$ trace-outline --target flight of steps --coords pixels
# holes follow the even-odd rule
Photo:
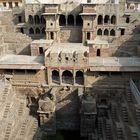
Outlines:
[[[130,134],[131,132],[131,139],[134,140],[139,140],[140,138],[139,137],[139,133],[138,135],[139,131],[134,127],[130,127],[130,132],[131,130]]]
[[[137,122],[140,129],[140,108],[137,108],[136,110]]]
[[[123,127],[122,127],[120,123],[116,123],[117,136],[117,140],[125,140],[124,137]]]
[[[114,103],[113,105],[112,103],[111,110],[111,116],[112,120],[116,121],[117,119],[117,108]]]
[[[36,117],[30,115],[29,112],[30,112],[29,108],[26,107],[26,98],[19,98],[21,97],[17,96],[17,93],[13,92],[12,86],[9,84],[5,84],[5,86],[3,86],[3,90],[0,91],[0,129],[0,140],[32,140],[38,129],[38,122],[36,118]]]
[[[126,123],[128,123],[129,119],[129,116],[127,111],[127,107],[124,105],[122,105],[121,110],[123,121]]]
[[[127,98],[128,103],[133,103],[133,96],[131,92],[130,91],[126,93],[128,95],[126,96]]]
[[[105,129],[106,139],[108,140],[112,140],[113,139],[112,136],[112,132],[111,121],[110,120],[106,120]]]
[[[97,128],[98,136],[99,139],[103,138],[103,119],[98,117],[98,124]]]

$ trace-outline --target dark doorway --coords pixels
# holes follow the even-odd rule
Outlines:
[[[34,18],[35,24],[39,24],[40,23],[40,19],[38,15],[35,15]]]
[[[98,24],[103,24],[103,19],[102,15],[99,15],[98,18]]]
[[[81,15],[77,15],[76,18],[76,25],[78,26],[82,26],[83,25],[83,21]]]
[[[126,23],[129,23],[130,22],[130,18],[128,16],[126,19]]]
[[[97,30],[97,35],[102,35],[102,30],[100,29]]]
[[[84,83],[84,75],[82,71],[77,71],[76,73],[75,82],[80,85],[83,85]]]
[[[59,72],[57,70],[53,70],[52,73],[52,83],[59,84],[60,82]]]
[[[63,72],[62,75],[62,82],[66,84],[73,84],[73,74],[69,71],[67,70]]]
[[[109,32],[106,28],[104,31],[104,35],[108,36],[109,34]]]
[[[35,32],[36,30],[36,34],[40,34],[40,29],[38,28],[36,28]]]
[[[65,15],[60,15],[59,22],[60,27],[61,26],[65,26],[66,24],[66,20]]]
[[[107,24],[109,23],[109,16],[107,14],[104,19],[104,23]]]
[[[54,33],[52,32],[50,32],[50,37],[53,41],[54,39]]]
[[[43,54],[44,53],[43,48],[44,47],[39,47],[39,54]]]
[[[125,33],[125,29],[121,29],[121,35],[124,35]]]
[[[20,16],[18,16],[18,22],[21,23],[22,21],[22,17]]]
[[[116,24],[116,16],[113,15],[111,18],[111,24]]]
[[[24,33],[24,29],[22,28],[20,28],[20,32],[23,33]]]
[[[31,15],[30,14],[28,20],[29,24],[33,24],[33,16]]]
[[[100,56],[100,49],[97,49],[97,53],[96,56]]]
[[[72,15],[68,15],[68,25],[74,25],[74,16]]]
[[[90,40],[91,37],[90,32],[87,32],[87,40]]]
[[[30,28],[29,30],[29,34],[34,34],[34,32],[33,28]]]
[[[115,36],[115,30],[113,28],[110,32],[111,37],[112,36]]]

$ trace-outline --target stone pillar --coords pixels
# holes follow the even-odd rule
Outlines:
[[[83,30],[82,35],[82,41],[84,44],[85,38],[85,32]]]
[[[74,69],[73,71],[73,76],[74,80],[73,85],[75,85],[76,81],[75,79],[76,75],[76,71]]]
[[[76,26],[76,16],[74,14],[74,26]]]
[[[12,7],[15,7],[15,3],[13,1],[12,3]]]
[[[62,70],[59,70],[60,83],[61,86],[62,84]]]
[[[6,2],[6,8],[10,9],[9,8],[9,4],[10,3]]]
[[[87,73],[84,69],[83,75],[84,73],[84,85],[85,87],[88,83],[87,82]]]
[[[65,16],[66,20],[66,27],[68,24],[68,16],[67,15]]]
[[[49,86],[52,82],[52,78],[51,69],[47,69],[47,76],[48,84]]]
[[[22,7],[22,2],[20,2],[18,3],[19,7]]]

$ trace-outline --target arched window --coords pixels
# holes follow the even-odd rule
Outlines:
[[[60,82],[59,72],[57,70],[53,70],[52,73],[52,82],[57,84],[61,83]]]
[[[68,15],[68,25],[74,25],[74,16],[72,15]]]
[[[98,17],[98,24],[103,24],[103,17],[104,16],[100,15]]]
[[[97,30],[97,35],[102,35],[102,30],[100,29]]]
[[[33,28],[30,28],[29,30],[29,34],[34,34],[34,32]]]
[[[39,24],[40,23],[40,19],[38,15],[35,15],[34,18],[35,24]]]
[[[111,18],[111,24],[116,24],[116,16],[113,15]]]
[[[91,38],[90,32],[87,32],[87,40],[90,40]]]
[[[35,32],[37,33],[35,34],[40,34],[40,29],[38,28],[36,28]]]
[[[115,30],[113,28],[110,32],[110,36],[115,36]]]
[[[29,15],[28,20],[29,24],[33,24],[33,16],[31,15]]]
[[[109,16],[107,14],[104,18],[104,22],[105,24],[109,23]]]
[[[45,19],[42,15],[41,17],[41,23],[44,24],[46,23]]]
[[[100,56],[100,49],[97,49],[97,51],[96,56]]]
[[[109,34],[109,32],[106,28],[104,31],[104,35],[108,36]]]
[[[84,83],[84,75],[82,71],[77,71],[76,73],[75,82],[80,85],[83,85]]]
[[[66,84],[73,84],[73,76],[72,72],[71,72],[67,70],[63,72],[62,75],[62,82]]]
[[[83,21],[81,15],[77,15],[76,18],[76,25],[81,26],[83,25]]]
[[[50,39],[54,40],[54,32],[50,32]]]
[[[42,28],[42,32],[41,30],[42,34],[46,34],[45,29],[46,28]]]
[[[126,23],[129,23],[130,22],[130,18],[128,16],[126,19]]]
[[[60,27],[61,26],[65,26],[66,24],[66,19],[65,15],[60,15],[59,22]]]

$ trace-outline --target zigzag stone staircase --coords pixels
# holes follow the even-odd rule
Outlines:
[[[38,123],[36,118],[32,116],[29,115],[29,110],[26,106],[26,98],[20,98],[16,95],[17,93],[13,90],[11,85],[9,83],[5,83],[0,80],[1,85],[0,100],[0,136],[0,140],[33,140],[33,138],[37,131],[38,127]]]

